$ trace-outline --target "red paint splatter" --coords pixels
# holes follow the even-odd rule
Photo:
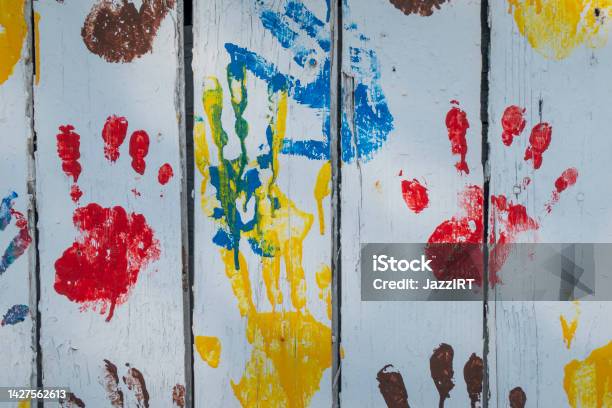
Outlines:
[[[56,135],[57,143],[57,153],[62,162],[62,170],[68,177],[72,177],[74,182],[77,182],[82,169],[78,160],[80,157],[80,135],[72,131],[75,129],[72,125],[59,126],[60,133]]]
[[[403,176],[403,170],[400,170],[398,174],[399,177]]]
[[[149,147],[149,137],[147,133],[143,130],[139,130],[132,133],[130,140],[129,149],[129,153],[132,158],[132,166],[135,171],[143,176],[146,166],[145,158],[148,153]]]
[[[502,140],[505,146],[509,146],[513,143],[513,138],[520,135],[525,128],[526,122],[523,115],[526,109],[513,105],[507,107],[504,112],[501,121],[503,131],[502,134]]]
[[[159,243],[154,236],[154,231],[148,226],[144,215],[133,213],[129,214],[121,207],[104,208],[94,202],[85,207],[77,208],[73,215],[73,223],[81,234],[55,263],[56,274],[54,287],[56,292],[75,302],[87,304],[102,304],[102,314],[110,306],[106,322],[112,319],[116,305],[126,301],[130,291],[137,281],[140,270],[150,262],[158,259],[160,255]]]
[[[576,168],[567,168],[555,182],[555,190],[553,191],[551,200],[547,203],[545,207],[547,212],[549,213],[552,211],[552,207],[559,201],[561,192],[565,191],[568,187],[572,186],[576,183],[578,176],[578,172]]]
[[[169,181],[173,176],[173,171],[172,167],[169,163],[165,163],[159,168],[158,175],[158,180],[161,185],[166,185]]]
[[[137,190],[134,188],[132,188],[131,191],[134,195],[136,197],[140,197],[141,195],[141,193]]]
[[[460,161],[455,164],[455,166],[460,173],[464,172],[469,175],[469,169],[466,160],[467,148],[466,134],[469,124],[466,113],[455,105],[447,113],[445,122],[448,130],[448,136],[451,143],[451,152],[455,155],[460,155]],[[458,104],[458,102],[453,100],[451,103]]]
[[[126,137],[128,125],[128,122],[125,117],[119,117],[112,115],[107,118],[102,131],[102,137],[105,143],[104,152],[105,157],[112,162],[114,162],[120,157],[119,149]]]
[[[71,186],[70,195],[72,199],[75,203],[79,201],[83,194],[83,193],[80,188],[77,184],[74,184]]]
[[[547,123],[540,123],[532,128],[529,140],[530,145],[525,152],[524,160],[532,160],[534,169],[540,169],[542,162],[542,156],[549,146],[551,142],[552,132],[552,127]]]
[[[420,184],[419,180],[413,179],[412,181],[408,180],[403,180],[401,183],[402,194],[403,198],[407,205],[413,212],[418,214],[428,206],[429,200],[427,188]]]

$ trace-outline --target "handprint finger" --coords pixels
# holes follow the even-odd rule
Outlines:
[[[24,254],[32,240],[29,234],[27,221],[23,214],[13,209],[13,201],[18,195],[14,191],[3,199],[0,205],[0,231],[4,231],[14,216],[15,224],[19,231],[11,241],[0,259],[0,275],[2,275],[18,258]]]
[[[261,13],[261,20],[264,27],[271,32],[283,47],[291,51],[294,55],[293,60],[302,67],[304,67],[309,58],[307,57],[317,54],[315,50],[306,46],[303,40],[298,33],[291,29],[289,25],[283,20],[280,14],[269,10],[266,10]]]

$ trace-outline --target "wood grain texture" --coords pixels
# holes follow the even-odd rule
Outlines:
[[[464,365],[473,353],[483,356],[482,302],[360,302],[359,248],[362,243],[427,242],[439,224],[454,217],[466,217],[459,195],[471,185],[482,187],[480,104],[480,2],[450,2],[428,17],[416,14],[405,15],[388,1],[377,0],[369,2],[347,1],[344,8],[343,55],[343,111],[345,127],[350,128],[354,145],[375,132],[364,125],[363,104],[360,100],[360,85],[369,87],[368,99],[376,98],[376,86],[384,94],[393,120],[393,128],[371,155],[364,155],[342,167],[341,207],[342,217],[341,241],[342,245],[341,331],[343,348],[341,406],[383,406],[394,370],[402,375],[410,406],[438,406],[439,395],[430,373],[430,356],[444,342],[454,349],[454,386],[444,407],[468,407],[471,401],[462,376]],[[460,109],[467,117],[469,128],[465,128],[467,148],[464,160],[459,153],[453,155],[446,122],[452,108]],[[402,188],[411,189],[418,184],[427,189],[429,201],[424,207],[422,200],[411,201]],[[383,107],[379,102],[374,117],[382,117]],[[470,173],[461,170],[464,161]],[[437,352],[444,355],[445,345]],[[481,222],[481,213],[473,219]],[[451,116],[461,112],[454,109]]]
[[[612,56],[612,49],[606,44],[608,9],[603,3],[598,11],[594,3],[575,2],[573,8],[563,9],[564,2],[546,1],[539,12],[528,2],[518,1],[513,8],[504,2],[491,2],[491,45],[490,140],[491,195],[504,195],[516,205],[522,205],[538,226],[515,235],[515,242],[568,243],[610,242],[610,189],[605,180],[610,166],[608,158],[612,143],[607,135],[610,112],[608,101],[612,95],[608,72]],[[519,385],[524,390],[528,406],[601,406],[594,401],[577,403],[569,398],[564,385],[565,369],[572,360],[584,360],[595,350],[607,345],[612,338],[612,331],[609,324],[610,302],[505,302],[491,303],[491,358],[492,406],[508,404],[509,392]],[[502,140],[505,112],[510,105],[524,110],[525,127],[507,147]],[[526,151],[530,148],[530,140],[542,123],[552,128],[549,146],[543,151],[541,166],[536,169],[534,160],[525,160]],[[556,180],[571,168],[577,169],[577,181],[554,197]],[[586,375],[578,391],[595,397],[597,393]],[[573,321],[577,324],[574,334],[564,336],[561,321],[563,316],[569,329]],[[604,368],[598,375],[603,383],[612,373]],[[502,222],[491,230],[499,235],[506,228]],[[513,279],[511,274],[501,274],[502,283]],[[497,288],[498,296],[504,289],[503,283]]]
[[[67,386],[87,406],[172,406],[174,392],[185,385],[182,277],[181,174],[179,127],[182,114],[179,89],[179,40],[180,20],[173,2],[164,2],[170,8],[153,34],[152,47],[128,62],[110,62],[89,50],[83,38],[84,26],[100,19],[99,12],[112,19],[134,6],[130,2],[107,10],[108,2],[45,2],[36,2],[34,10],[40,14],[40,80],[35,89],[35,121],[38,138],[36,187],[38,195],[42,333],[41,342],[45,386]],[[148,30],[147,21],[136,19],[136,26],[124,26],[123,30]],[[108,52],[123,52],[107,49],[114,44],[98,44]],[[146,10],[150,2],[145,1],[136,13]]]
[[[36,313],[36,303],[34,275],[36,262],[33,249],[30,217],[32,204],[29,188],[31,155],[29,149],[32,135],[31,122],[31,103],[32,69],[30,50],[30,1],[19,0],[0,3],[0,48],[3,57],[0,63],[0,250],[0,365],[0,383],[4,386],[36,386],[36,369],[35,362],[34,329]]]

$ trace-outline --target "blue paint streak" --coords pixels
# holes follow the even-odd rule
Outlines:
[[[18,323],[23,322],[29,313],[29,307],[25,305],[14,305],[7,311],[3,318],[1,322],[1,326],[10,325],[14,325]]]
[[[13,200],[18,197],[17,192],[11,192],[10,194],[2,199],[0,203],[0,231],[4,231],[7,226],[9,225],[12,218],[11,210],[13,206]]]
[[[330,160],[330,75],[331,65],[329,57],[319,63],[318,71],[312,82],[304,83],[292,75],[281,73],[277,66],[252,51],[228,42],[225,47],[231,58],[229,68],[233,71],[244,68],[260,79],[266,82],[272,92],[285,91],[297,103],[320,111],[322,118],[322,135],[318,138],[294,140],[288,139],[283,140],[282,154],[301,156],[315,160]],[[376,54],[373,50],[350,47],[349,51],[352,70],[355,74],[354,105],[354,122],[350,124],[346,123],[346,115],[343,115],[343,123],[341,131],[342,161],[351,162],[358,158],[364,161],[370,160],[376,152],[382,148],[393,128],[393,117],[389,110],[385,96],[380,84],[380,69]],[[305,69],[311,69],[315,65],[305,64],[307,57],[316,53],[300,44],[313,39],[328,56],[330,48],[329,25],[330,1],[326,0],[327,11],[326,22],[322,21],[299,0],[289,0],[286,4],[283,15],[268,8],[261,11],[260,16],[263,25],[279,42],[282,47],[291,51],[296,62]],[[301,31],[298,33],[291,28],[287,20],[293,21]],[[352,31],[357,29],[356,24],[348,24],[345,29]],[[365,35],[359,33],[358,38],[363,42],[369,41]],[[262,156],[257,158],[262,164],[266,164],[266,158]]]

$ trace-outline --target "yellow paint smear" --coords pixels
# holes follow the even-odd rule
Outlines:
[[[218,368],[221,352],[221,344],[220,340],[216,337],[208,336],[196,336],[194,340],[196,349],[202,360],[206,362],[210,367],[214,368]]]
[[[582,44],[592,48],[602,47],[606,44],[612,7],[612,0],[508,0],[509,10],[513,17],[521,34],[526,37],[532,47],[545,57],[559,60],[567,57],[573,52],[575,48]]]
[[[324,210],[323,205],[323,201],[327,196],[331,195],[331,163],[332,162],[328,161],[324,163],[319,171],[316,182],[314,192],[314,196],[317,203],[317,207],[319,222],[319,226],[320,234],[324,236],[325,229]]]
[[[35,48],[35,84],[38,85],[41,77],[41,69],[40,46],[40,32],[39,25],[41,16],[38,12],[34,12],[34,20],[35,28],[34,26]]]
[[[4,83],[11,75],[14,67],[20,59],[24,41],[27,33],[27,26],[25,18],[25,0],[0,0],[0,85]]]
[[[574,303],[576,310],[574,318],[568,323],[565,316],[561,315],[560,320],[562,331],[563,339],[568,350],[571,346],[571,343],[575,336],[578,325],[580,313],[580,309],[577,301]]]
[[[17,408],[29,408],[31,407],[31,403],[29,399],[28,401],[20,401],[17,406]]]
[[[327,308],[327,316],[331,321],[332,315],[332,309],[331,284],[332,276],[331,269],[328,265],[323,265],[316,275],[316,279],[317,285],[320,289],[319,298],[325,301]]]
[[[564,387],[567,397],[569,403],[572,408],[595,408],[612,407],[612,341],[609,344],[593,351],[586,359],[581,361],[573,360],[565,366]]]
[[[277,185],[280,163],[279,157],[286,130],[288,92],[280,91],[269,95],[272,111],[269,117],[271,164],[269,170],[259,172],[261,184],[253,193],[256,221],[251,230],[241,232],[242,237],[256,243],[267,256],[257,255],[261,267],[267,297],[272,307],[270,311],[261,311],[255,306],[246,255],[241,251],[220,249],[220,253],[240,314],[246,320],[246,339],[252,347],[251,354],[240,380],[230,383],[235,395],[243,407],[297,408],[308,406],[313,396],[319,389],[324,372],[331,367],[332,350],[330,325],[316,320],[307,305],[306,279],[303,263],[303,246],[314,221],[313,215],[301,210]],[[222,93],[218,81],[212,78],[204,93],[204,107],[211,129],[211,138],[217,147],[225,145],[227,136],[220,124],[220,108],[222,104]],[[208,169],[210,163],[205,140],[206,136],[203,129],[195,132],[196,165],[202,175],[206,175],[204,182],[209,182]],[[246,96],[238,82],[229,82],[237,121],[241,118],[241,104]],[[317,285],[329,288],[331,281],[330,267],[322,267],[317,276]],[[287,278],[291,311],[284,310],[285,303],[280,283],[281,277]],[[247,200],[243,192],[234,196],[238,200]],[[219,195],[223,200],[230,194],[223,190]],[[325,195],[324,185],[320,192]],[[219,172],[226,171],[219,166]]]

